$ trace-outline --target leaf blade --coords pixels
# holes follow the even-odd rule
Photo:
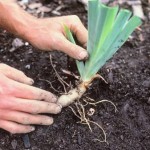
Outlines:
[[[66,34],[67,39],[74,44],[76,44],[76,43],[70,30],[66,25],[64,25],[64,29]],[[80,75],[82,79],[83,74],[84,66],[84,65],[83,61],[80,61],[76,60],[76,64]]]
[[[105,21],[103,28],[101,26],[101,30],[103,30],[100,34],[100,35],[95,35],[94,33],[94,36],[97,36],[97,39],[93,37],[93,34],[92,35],[90,31],[89,33],[89,37],[92,37],[96,40],[92,44],[96,43],[100,43],[94,47],[96,48],[91,52],[90,59],[85,62],[85,69],[83,77],[84,82],[85,81],[90,80],[94,74],[96,74],[101,67],[105,64],[107,60],[111,58],[114,53],[120,48],[127,39],[130,34],[132,33],[135,28],[141,24],[141,20],[137,17],[133,16],[130,20],[131,12],[124,10],[121,9],[116,17],[114,22],[112,21],[113,26],[110,28],[106,27],[106,25],[108,26],[109,19],[111,15],[106,16],[107,12],[108,14],[110,13],[111,14],[112,9],[107,8],[109,7],[105,7],[110,11],[105,10],[104,12],[103,7],[100,7],[104,13],[106,13],[104,17],[101,21]],[[101,36],[102,36],[103,40],[101,40]],[[124,42],[119,42],[121,40]],[[102,5],[101,2],[100,5]]]

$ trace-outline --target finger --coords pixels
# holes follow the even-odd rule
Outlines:
[[[33,131],[36,129],[32,126],[23,125],[13,122],[4,120],[0,120],[0,128],[1,128],[13,134],[20,133],[28,133]]]
[[[88,58],[88,54],[86,50],[79,46],[74,44],[69,41],[64,37],[62,35],[62,37],[60,36],[59,38],[60,42],[56,43],[54,48],[59,50],[78,60],[84,60]]]
[[[74,19],[73,17],[74,21],[70,23],[70,30],[75,34],[77,38],[81,43],[83,45],[85,45],[87,42],[88,36],[88,32],[86,28],[84,26],[79,18],[80,17],[74,16],[73,15]]]
[[[83,48],[87,49],[87,44],[86,42],[83,46]]]
[[[62,107],[59,105],[55,103],[51,103],[43,101],[34,100],[30,100],[18,98],[5,96],[0,96],[1,102],[0,108],[4,109],[4,108],[6,109],[18,111],[25,112],[33,114],[45,113],[56,114],[60,112]]]
[[[22,124],[28,125],[32,124],[43,125],[51,125],[53,122],[53,118],[47,116],[41,115],[33,115],[26,113],[15,111],[13,111],[1,109],[0,112],[0,118],[4,120],[15,122]]]
[[[42,100],[50,102],[56,102],[57,100],[56,96],[49,92],[35,87],[20,83],[15,81],[11,81],[12,86],[13,84],[13,88],[12,90],[11,86],[9,90],[5,89],[10,93],[8,94],[12,94],[13,96],[27,99]]]
[[[26,76],[23,72],[16,69],[5,64],[0,64],[0,72],[1,72],[9,78],[19,82],[24,83],[30,85],[32,85],[34,83],[33,79],[30,78]]]

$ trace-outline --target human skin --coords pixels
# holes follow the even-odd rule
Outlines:
[[[53,118],[42,114],[44,113],[51,114],[58,114],[61,110],[61,106],[57,104],[57,100],[56,96],[49,92],[32,86],[34,81],[28,77],[22,72],[5,64],[0,63],[0,128],[1,128],[12,133],[27,133],[32,131],[35,129],[33,124],[49,125],[53,123]],[[66,39],[64,31],[64,24],[68,26],[70,29],[76,36],[83,46],[85,45],[87,40],[87,31],[77,16],[69,16],[39,19],[29,14],[23,10],[16,4],[14,0],[0,0],[0,28],[2,28],[31,43],[31,44],[39,49],[48,51],[55,50],[59,50],[78,60],[86,59],[88,56],[87,52],[81,47],[78,46],[71,43]]]

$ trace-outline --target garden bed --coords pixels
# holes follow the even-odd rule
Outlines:
[[[112,150],[148,150],[150,147],[150,82],[150,45],[149,41],[150,37],[150,24],[147,20],[142,25],[141,30],[137,30],[112,59],[100,70],[100,74],[107,80],[108,84],[101,80],[96,80],[88,91],[85,96],[97,100],[107,99],[113,102],[117,106],[118,112],[115,113],[114,108],[108,103],[99,104],[97,107],[86,107],[86,112],[91,108],[95,108],[95,114],[89,118],[100,124],[106,132],[107,136],[107,143],[101,143],[93,139],[103,139],[103,134],[101,130],[94,125],[92,133],[87,126],[77,123],[79,120],[73,113],[70,108],[64,108],[60,114],[54,116],[55,120],[53,125],[49,126],[37,126],[35,132],[28,134],[29,142],[26,141],[24,135],[12,135],[4,131],[0,130],[0,150],[10,150],[14,149],[19,150],[27,149],[36,150]],[[16,37],[4,31],[0,30],[0,61],[23,71],[30,77],[35,80],[35,86],[39,87],[52,92],[59,96],[64,90],[62,85],[58,80],[52,67],[49,56],[52,55],[53,64],[59,74],[65,81],[73,86],[75,85],[74,78],[62,72],[62,69],[68,70],[70,65],[67,57],[65,54],[58,52],[42,52],[37,50],[27,43],[21,47],[10,53],[13,41]],[[78,15],[86,26],[87,20],[87,13],[83,5],[74,0],[68,2],[67,0],[59,1],[54,0],[47,4],[53,11],[60,5],[64,6],[59,11],[61,15],[69,15],[74,14]],[[51,11],[45,14],[45,16],[54,16],[59,15]],[[74,68],[74,64],[72,64],[70,68]],[[144,3],[144,9],[147,7]],[[76,69],[73,73],[77,73]],[[30,143],[29,147],[26,145]],[[51,82],[50,85],[47,81]]]

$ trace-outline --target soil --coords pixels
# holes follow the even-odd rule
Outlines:
[[[112,59],[108,61],[104,67],[100,70],[100,74],[108,81],[108,85],[101,80],[96,80],[85,95],[97,101],[99,100],[106,99],[113,101],[117,107],[118,111],[115,113],[114,108],[108,103],[99,104],[97,107],[90,106],[85,108],[87,112],[90,108],[95,108],[95,114],[89,118],[100,124],[106,132],[107,136],[107,143],[103,143],[93,140],[96,139],[103,139],[103,135],[101,130],[95,126],[93,126],[93,132],[90,132],[88,126],[77,123],[79,120],[72,112],[70,108],[64,108],[60,114],[54,116],[55,120],[54,124],[50,126],[37,126],[35,132],[24,135],[12,135],[5,131],[0,130],[0,150],[10,150],[14,149],[19,150],[64,150],[149,150],[150,148],[150,71],[150,46],[149,42],[150,36],[150,23],[147,19],[141,27],[142,31],[136,30],[132,36],[117,53]],[[51,53],[53,62],[60,76],[67,82],[73,85],[75,84],[74,79],[63,73],[61,69],[65,69],[68,70],[68,59],[66,55],[62,53],[54,51],[55,52],[42,52],[29,45],[25,45],[19,48],[15,52],[10,52],[11,44],[15,37],[5,31],[1,30],[0,33],[0,61],[23,71],[35,80],[35,86],[39,87],[52,92],[59,96],[64,91],[62,85],[57,78],[50,62],[49,56]],[[58,1],[53,0],[47,4],[54,10],[60,5],[65,5],[65,7],[60,10],[61,15],[68,15],[75,14],[79,16],[86,26],[87,20],[87,14],[84,6],[75,0],[69,1],[65,0],[58,4]],[[55,91],[48,82],[44,81],[45,80],[50,81],[54,88],[60,92]],[[45,16],[53,16],[55,15],[51,12],[45,14]],[[144,2],[144,10],[145,12],[147,7]]]

